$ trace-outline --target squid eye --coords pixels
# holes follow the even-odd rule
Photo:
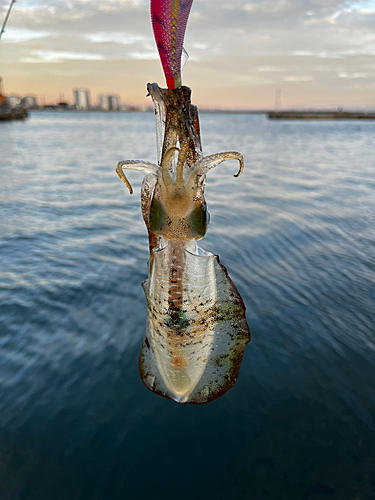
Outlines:
[[[207,230],[208,218],[208,214],[207,209],[205,203],[199,203],[190,214],[189,221],[197,236],[203,237]]]
[[[149,222],[151,231],[161,231],[167,219],[167,215],[162,203],[157,200],[153,197],[150,208],[149,217]]]

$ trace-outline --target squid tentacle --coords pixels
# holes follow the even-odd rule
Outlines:
[[[173,193],[175,189],[174,183],[173,182],[169,171],[169,167],[171,162],[171,160],[175,152],[180,150],[176,147],[172,147],[165,153],[163,158],[162,160],[161,169],[162,179],[167,192]]]
[[[187,141],[180,146],[176,170],[176,189],[180,192],[184,192],[183,172],[188,146]]]
[[[156,175],[159,168],[158,166],[150,162],[145,161],[141,160],[127,160],[123,161],[119,161],[115,170],[121,180],[125,183],[129,190],[130,194],[132,194],[133,190],[131,185],[123,171],[125,169],[133,170]]]
[[[235,173],[233,177],[238,177],[242,172],[244,168],[244,162],[243,157],[240,153],[233,151],[228,151],[230,152],[225,152],[213,154],[205,157],[197,161],[194,165],[191,170],[191,176],[198,175],[206,175],[208,171],[214,168],[224,161],[231,160],[239,160],[239,169],[236,175]]]

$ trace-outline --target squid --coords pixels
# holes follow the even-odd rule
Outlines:
[[[180,65],[181,51],[173,41],[178,39],[182,48],[181,36],[174,35],[182,32],[182,41],[192,0],[151,0],[151,11],[155,37],[164,69],[168,88],[162,89],[155,83],[146,85],[154,105],[157,141],[157,163],[140,160],[125,160],[118,163],[116,171],[132,195],[132,187],[124,171],[133,170],[145,173],[141,190],[142,215],[148,232],[150,255],[148,266],[148,279],[142,284],[146,298],[147,310],[146,332],[139,358],[139,371],[144,384],[155,393],[180,403],[201,404],[213,401],[227,392],[236,382],[245,347],[250,340],[250,332],[246,319],[244,301],[217,256],[200,248],[197,243],[206,234],[209,218],[204,196],[206,176],[210,170],[227,160],[237,160],[238,170],[233,177],[238,177],[243,172],[244,160],[240,153],[232,151],[203,156],[201,144],[198,110],[191,102],[191,89],[181,85]],[[167,37],[168,20],[172,26]]]

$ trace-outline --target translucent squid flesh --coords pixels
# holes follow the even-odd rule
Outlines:
[[[139,360],[139,369],[143,382],[153,392],[181,403],[201,404],[215,400],[229,390],[236,382],[245,347],[250,340],[250,332],[246,320],[243,300],[218,257],[201,249],[196,243],[207,233],[208,215],[204,194],[206,174],[225,160],[238,160],[239,168],[234,177],[240,176],[244,166],[242,154],[232,151],[202,157],[198,113],[197,108],[190,103],[190,88],[183,86],[171,89],[161,89],[156,83],[146,86],[154,104],[157,136],[157,164],[141,160],[126,160],[118,163],[116,171],[132,193],[131,187],[124,170],[137,170],[146,174],[143,181],[141,195],[142,214],[149,234],[150,260],[148,266],[148,279],[142,284],[147,301],[147,326]]]

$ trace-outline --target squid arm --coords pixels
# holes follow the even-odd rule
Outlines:
[[[159,167],[153,163],[141,160],[125,160],[118,163],[115,171],[123,182],[125,183],[129,190],[130,194],[134,193],[132,187],[124,173],[125,169],[139,171],[148,174],[156,174]]]

